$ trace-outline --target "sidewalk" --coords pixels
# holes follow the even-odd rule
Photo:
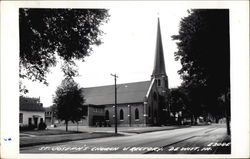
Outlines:
[[[117,127],[118,133],[137,133],[135,134],[146,133],[156,131],[170,130],[175,129],[190,127],[189,125],[187,126],[172,126],[154,127]],[[115,129],[114,127],[95,127],[83,126],[79,126],[78,129],[78,131],[83,132],[90,132],[88,133],[97,132],[108,132],[112,133],[116,130]],[[65,130],[65,126],[62,126],[54,128],[48,127],[48,129],[61,130]],[[77,131],[77,127],[75,126],[68,126],[69,130],[73,131]]]
[[[79,133],[76,133],[76,126],[70,126],[68,127],[70,132],[64,133],[61,131],[65,130],[65,125],[60,127],[53,128],[49,127],[48,129],[49,133],[45,132],[22,132],[20,134],[20,147],[24,147],[31,146],[46,144],[57,143],[71,141],[88,139],[106,137],[118,136],[132,134],[136,134],[152,132],[157,131],[170,130],[183,128],[190,127],[188,126],[175,126],[153,127],[118,127],[118,134],[114,134],[114,127],[97,127],[79,126],[78,129]],[[58,132],[56,133],[52,133],[53,131]]]
[[[156,131],[160,131],[169,130],[178,129],[190,127],[191,126],[165,126],[163,127],[147,127],[137,128],[139,127],[128,129],[127,127],[125,130],[121,130],[122,132],[129,133],[137,133],[135,134],[147,133]]]

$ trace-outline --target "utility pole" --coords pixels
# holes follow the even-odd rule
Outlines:
[[[117,90],[116,79],[119,77],[115,74],[112,74],[110,75],[114,77],[115,85],[115,134],[117,134]]]

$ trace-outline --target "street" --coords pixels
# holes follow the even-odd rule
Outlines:
[[[218,125],[216,124],[215,125],[201,126],[194,126],[186,128],[180,129],[168,130],[145,133],[140,134],[128,133],[123,133],[125,136],[110,137],[94,139],[80,140],[60,143],[35,146],[25,147],[20,148],[20,153],[64,153],[97,154],[214,154],[212,153],[221,154],[230,153],[231,144],[230,139],[226,134],[226,125],[222,124]]]

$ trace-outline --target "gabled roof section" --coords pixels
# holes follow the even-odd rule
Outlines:
[[[148,98],[151,90],[152,90],[153,85],[155,81],[155,79],[154,77],[151,81],[151,82],[146,95],[146,98]]]
[[[157,35],[156,41],[156,45],[155,58],[153,71],[152,76],[166,75],[165,66],[164,54],[163,50],[162,41],[160,25],[160,21],[158,17]]]
[[[117,84],[117,104],[134,103],[144,102],[146,95],[150,85],[151,81],[145,81],[141,82],[138,82],[121,84]],[[106,86],[83,88],[83,91],[85,100],[85,104],[102,105],[114,104],[115,100],[115,89],[114,85],[108,85]]]
[[[19,101],[20,99],[20,110],[25,111],[45,111],[43,107],[42,103],[40,103],[40,99],[38,98],[32,98],[20,96]]]

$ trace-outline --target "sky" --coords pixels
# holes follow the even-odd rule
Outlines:
[[[100,29],[104,31],[105,33],[102,37],[103,44],[99,46],[93,46],[94,50],[90,56],[86,57],[84,62],[79,61],[77,63],[79,71],[79,76],[74,79],[82,87],[89,87],[106,85],[110,85],[114,84],[114,78],[110,75],[116,73],[118,76],[117,83],[126,83],[151,80],[150,79],[153,69],[156,42],[157,20],[158,16],[160,19],[161,30],[166,70],[169,81],[169,87],[172,88],[179,86],[181,83],[181,79],[177,72],[181,67],[180,62],[175,60],[174,54],[177,50],[176,42],[171,39],[171,35],[177,35],[179,30],[179,25],[182,18],[188,15],[187,10],[189,8],[179,8],[178,9],[172,7],[156,8],[140,8],[131,6],[133,7],[122,7],[110,8],[109,11],[110,17],[108,23],[103,24]],[[34,97],[40,97],[44,107],[51,106],[53,101],[53,95],[63,79],[63,74],[60,69],[60,61],[57,66],[58,67],[51,68],[51,72],[47,76],[47,80],[50,86],[47,86],[38,82],[33,82],[25,80],[24,83],[29,91],[25,96]]]

